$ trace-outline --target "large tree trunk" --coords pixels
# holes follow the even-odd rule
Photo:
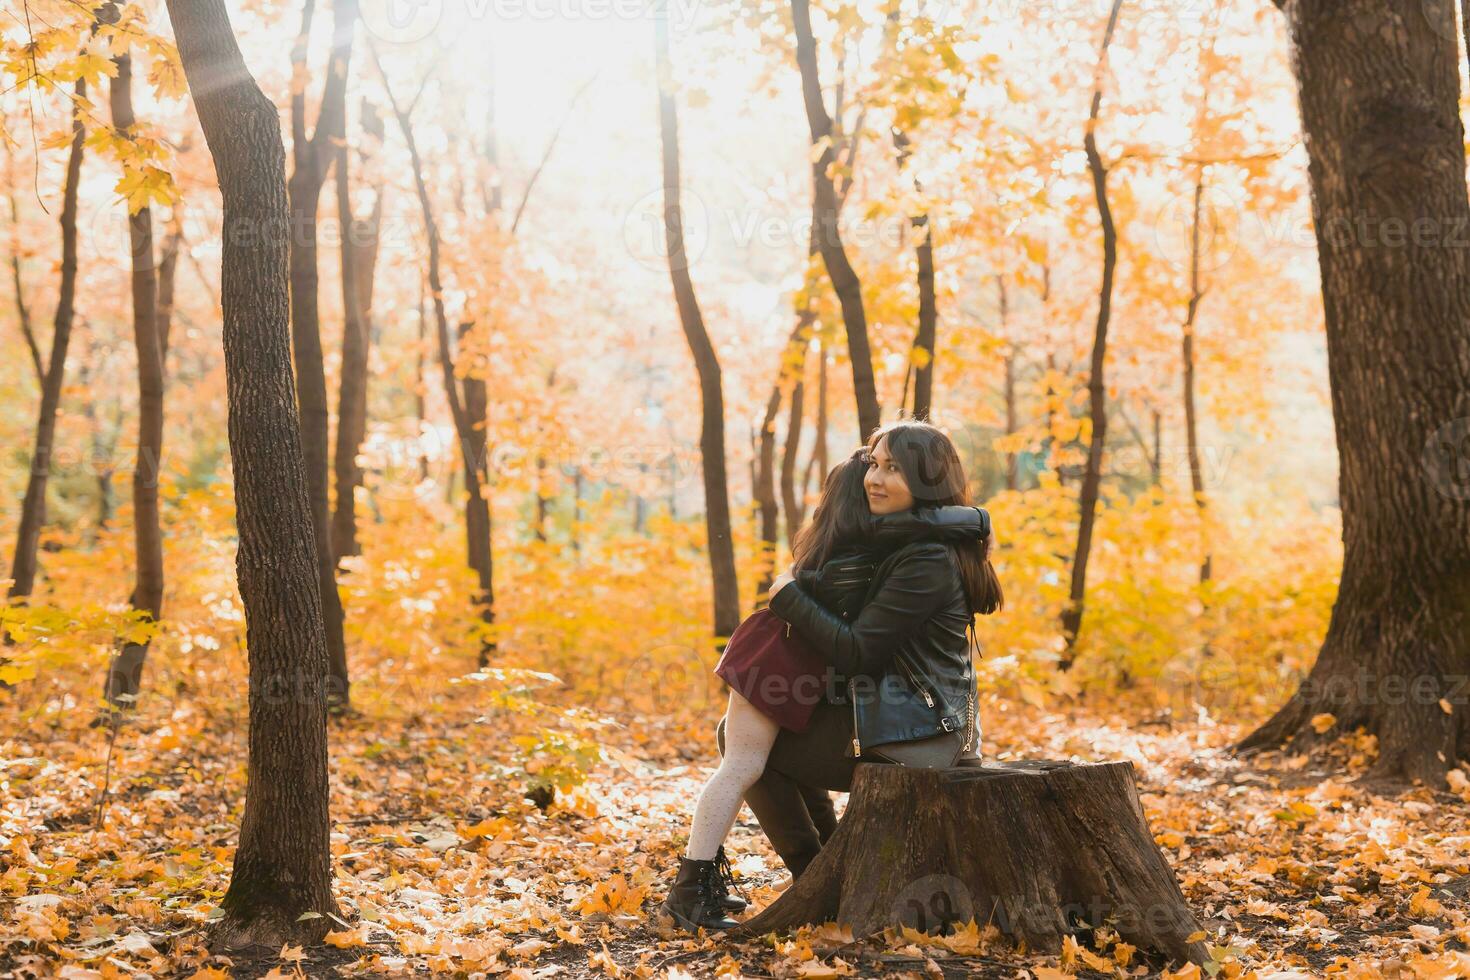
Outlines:
[[[160,619],[164,588],[164,573],[158,487],[161,470],[164,414],[164,380],[163,347],[159,333],[160,282],[155,263],[151,209],[145,206],[129,216],[132,309],[139,395],[138,444],[132,483],[136,577],[129,604],[152,620]],[[140,690],[148,643],[124,643],[113,663],[103,689],[108,704],[120,708],[133,704]],[[131,56],[124,54],[113,58],[117,72],[110,85],[110,102],[114,128],[125,130],[135,123],[132,95]]]
[[[336,153],[336,202],[342,234],[340,257],[344,318],[337,433],[334,461],[336,496],[331,538],[336,564],[345,556],[360,554],[355,505],[355,490],[363,484],[363,472],[357,461],[366,434],[369,354],[372,334],[372,305],[382,208],[382,185],[377,186],[373,208],[366,219],[357,219],[352,212],[347,148],[344,144]]]
[[[316,127],[309,139],[306,129],[306,56],[316,0],[306,0],[300,29],[292,50],[293,81],[291,102],[293,169],[288,187],[291,217],[290,284],[292,340],[315,544],[318,554],[320,587],[333,680],[332,701],[346,704],[350,698],[341,602],[337,589],[329,503],[329,415],[318,311],[317,216],[320,194],[334,155],[334,144],[344,138],[346,81],[357,9],[355,0],[335,0],[333,7],[333,44]]]
[[[72,111],[72,135],[63,190],[63,200],[60,218],[62,249],[57,305],[53,322],[52,346],[41,386],[41,399],[27,488],[23,500],[10,576],[13,581],[8,593],[11,600],[30,596],[34,588],[40,531],[45,520],[46,498],[55,433],[56,418],[64,382],[66,357],[74,318],[74,303],[77,272],[77,219],[79,178],[84,150],[85,129],[78,106],[86,97],[86,78],[78,78],[74,86],[75,98]]]
[[[790,0],[796,38],[796,58],[801,77],[803,97],[813,147],[822,146],[822,151],[812,165],[816,220],[814,227],[819,252],[839,301],[846,331],[858,418],[859,438],[864,441],[880,424],[880,411],[875,385],[865,310],[860,281],[845,252],[838,224],[840,204],[830,171],[836,157],[833,141],[833,125],[822,98],[817,51],[811,25],[809,0]]]
[[[257,947],[277,952],[283,944],[315,943],[333,925],[328,915],[339,914],[331,890],[327,725],[328,657],[297,406],[292,385],[289,322],[289,245],[283,145],[276,106],[258,89],[239,51],[222,0],[169,0],[168,7],[185,73],[214,162],[222,195],[224,228],[251,232],[223,236],[221,291],[230,444],[238,525],[237,576],[246,619],[250,685],[247,793],[232,878],[211,936],[217,948]]]
[[[1470,224],[1459,94],[1454,7],[1446,0],[1404,7],[1381,0],[1295,0],[1284,5],[1294,54],[1321,271],[1330,381],[1339,458],[1344,561],[1338,595],[1320,654],[1308,678],[1285,706],[1241,744],[1245,748],[1273,746],[1291,737],[1299,747],[1361,727],[1377,736],[1378,758],[1369,776],[1439,784],[1470,746],[1464,679],[1470,675],[1470,489],[1464,481],[1463,449],[1467,432],[1466,378],[1470,375],[1470,265],[1464,245]],[[1320,737],[1311,721],[1318,713],[1331,713],[1336,723]]]
[[[1087,932],[1108,922],[1125,941],[1180,961],[1206,962],[1205,944],[1188,939],[1200,929],[1148,827],[1135,784],[1132,764],[1025,761],[931,770],[865,762],[857,767],[849,804],[837,830],[802,876],[768,907],[729,934],[736,939],[835,920],[863,938],[898,925],[933,934],[970,921],[992,923],[1033,950],[1058,952],[1066,935]]]
[[[711,562],[715,636],[728,639],[740,621],[740,601],[736,577],[726,474],[723,402],[720,366],[697,301],[684,246],[677,119],[669,54],[667,14],[663,0],[659,0],[655,21],[658,98],[662,151],[664,222],[670,274],[681,323],[699,376],[702,406],[701,449],[709,557]]]
[[[1079,496],[1080,512],[1077,541],[1071,572],[1069,601],[1060,618],[1066,650],[1059,666],[1064,670],[1070,668],[1084,613],[1087,571],[1100,488],[1104,452],[1106,447],[1107,395],[1104,375],[1112,295],[1117,258],[1117,233],[1107,195],[1107,172],[1097,147],[1096,130],[1102,95],[1102,75],[1123,0],[1113,0],[1099,54],[1084,145],[1093,183],[1103,238],[1103,266],[1089,376],[1091,435]]]

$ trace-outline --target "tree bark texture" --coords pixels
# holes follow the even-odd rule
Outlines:
[[[372,332],[372,307],[382,208],[382,187],[378,186],[372,210],[366,218],[356,219],[351,208],[348,150],[344,145],[337,150],[335,183],[339,223],[343,231],[340,259],[344,312],[344,326],[336,443],[334,459],[336,495],[331,538],[337,564],[343,557],[360,554],[354,493],[363,483],[363,472],[357,461],[366,435],[368,394],[368,369]]]
[[[164,570],[159,505],[159,483],[162,466],[164,411],[164,379],[163,348],[159,332],[160,278],[155,263],[151,209],[144,207],[129,216],[132,310],[139,394],[138,443],[132,482],[135,555],[135,585],[130,600],[131,607],[155,621],[161,617],[164,588]],[[103,696],[116,708],[132,704],[138,695],[148,650],[148,643],[127,643],[122,646],[109,671]],[[114,127],[124,131],[135,123],[132,95],[131,56],[124,54],[113,58],[117,71],[110,84],[110,104]]]
[[[861,442],[879,426],[881,419],[875,384],[861,283],[846,254],[838,223],[840,204],[830,170],[836,158],[833,142],[833,124],[822,97],[817,50],[812,31],[809,0],[790,0],[796,36],[796,58],[801,78],[803,97],[813,147],[822,146],[822,151],[812,165],[816,215],[819,220],[813,225],[819,251],[840,305],[847,337]]]
[[[329,413],[318,309],[317,216],[320,194],[334,155],[334,142],[344,139],[346,82],[357,11],[356,0],[335,0],[333,7],[333,45],[316,126],[309,139],[306,130],[306,53],[316,0],[306,0],[301,26],[292,51],[293,82],[291,108],[293,168],[288,186],[291,222],[290,281],[292,339],[315,542],[318,554],[320,586],[333,681],[332,700],[347,703],[350,697],[341,601],[337,590],[329,504]]]
[[[1123,0],[1113,0],[1100,51],[1084,141],[1084,147],[1092,179],[1103,238],[1103,264],[1088,383],[1091,427],[1090,443],[1079,493],[1080,518],[1070,580],[1069,601],[1060,618],[1066,651],[1058,666],[1065,670],[1071,666],[1085,608],[1086,581],[1100,488],[1107,427],[1107,391],[1104,377],[1113,287],[1117,262],[1118,237],[1107,193],[1107,171],[1097,146],[1096,131],[1102,96],[1103,73]]]
[[[246,801],[230,885],[221,903],[225,916],[212,928],[215,948],[263,947],[277,952],[283,944],[316,943],[333,924],[327,914],[339,914],[331,892],[327,734],[329,667],[298,410],[292,383],[289,308],[289,217],[284,168],[285,156],[276,106],[258,89],[239,51],[222,0],[169,0],[168,7],[189,88],[214,162],[222,196],[224,226],[221,283],[229,440],[233,468],[238,531],[237,574],[246,620],[249,661],[249,753]]]
[[[74,102],[72,116],[72,136],[63,188],[63,199],[60,217],[62,248],[57,304],[53,321],[52,343],[46,369],[41,381],[41,395],[29,475],[18,524],[16,544],[10,570],[11,585],[8,594],[11,600],[30,596],[34,588],[40,532],[45,521],[47,488],[49,481],[57,415],[64,381],[66,359],[75,315],[74,303],[77,272],[77,220],[79,181],[84,150],[85,126]],[[81,101],[86,95],[86,79],[80,77],[74,84],[75,97]]]
[[[1299,748],[1359,727],[1377,736],[1378,756],[1369,777],[1439,784],[1470,746],[1465,679],[1470,673],[1470,491],[1464,478],[1463,446],[1470,431],[1470,265],[1464,245],[1470,221],[1461,120],[1454,5],[1440,0],[1404,7],[1381,0],[1293,0],[1284,4],[1309,158],[1308,176],[1319,251],[1331,395],[1340,465],[1339,488],[1344,556],[1339,590],[1319,657],[1302,685],[1273,717],[1243,741],[1243,748],[1270,747],[1291,739]],[[1319,736],[1311,720],[1323,712],[1336,722]]]
[[[1128,942],[1179,961],[1206,962],[1204,943],[1187,939],[1200,929],[1146,823],[1130,762],[1079,764],[1053,761],[1025,761],[931,770],[867,762],[858,766],[849,803],[837,830],[803,874],[768,907],[729,934],[736,940],[833,920],[862,938],[899,925],[934,934],[968,922],[992,923],[1027,948],[1056,953],[1065,937],[1108,923]]]

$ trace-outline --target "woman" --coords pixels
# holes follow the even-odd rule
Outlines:
[[[730,638],[716,672],[729,686],[726,743],[721,765],[705,785],[693,815],[688,844],[663,910],[686,930],[730,928],[735,923],[724,913],[744,906],[728,897],[723,870],[727,865],[722,848],[747,790],[762,775],[769,750],[781,729],[804,732],[832,669],[772,611],[762,608],[743,621]],[[876,516],[870,511],[865,486],[869,464],[865,447],[830,472],[811,520],[798,534],[793,544],[795,566],[826,609],[845,618],[857,615],[879,565],[894,549],[916,541],[976,541],[988,533],[988,516],[979,508],[964,506],[914,509]]]
[[[1002,607],[1001,589],[988,559],[994,535],[958,544],[926,542],[907,545],[894,553],[874,577],[874,590],[856,618],[846,619],[827,610],[788,572],[772,583],[770,608],[814,647],[847,680],[848,704],[828,702],[817,706],[805,732],[780,731],[770,751],[765,772],[746,797],[771,842],[795,876],[800,874],[820,850],[820,839],[800,796],[802,786],[848,792],[856,763],[916,750],[920,758],[948,758],[978,745],[974,674],[968,632],[976,612],[989,614]],[[899,421],[875,431],[868,442],[871,461],[864,485],[873,514],[894,514],[919,506],[969,505],[970,501],[963,467],[953,443],[941,430],[925,422]]]

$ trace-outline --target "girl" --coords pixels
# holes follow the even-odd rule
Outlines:
[[[744,902],[728,897],[728,867],[721,844],[733,825],[745,793],[760,776],[780,728],[801,732],[834,676],[823,657],[765,607],[744,620],[730,638],[716,671],[731,687],[726,717],[725,753],[720,766],[704,787],[695,811],[687,849],[663,909],[684,929],[726,929],[735,925],[726,910],[743,908]],[[877,516],[870,513],[864,479],[872,462],[865,447],[830,472],[810,523],[801,529],[793,544],[793,570],[801,582],[832,612],[850,620],[856,617],[877,565],[884,555],[913,540],[976,541],[989,536],[989,517],[982,509],[968,506],[930,507]]]

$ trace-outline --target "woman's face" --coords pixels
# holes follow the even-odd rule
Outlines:
[[[889,455],[886,435],[879,440],[872,453],[872,462],[864,479],[864,483],[870,510],[875,515],[896,513],[910,509],[915,501],[897,462]]]

